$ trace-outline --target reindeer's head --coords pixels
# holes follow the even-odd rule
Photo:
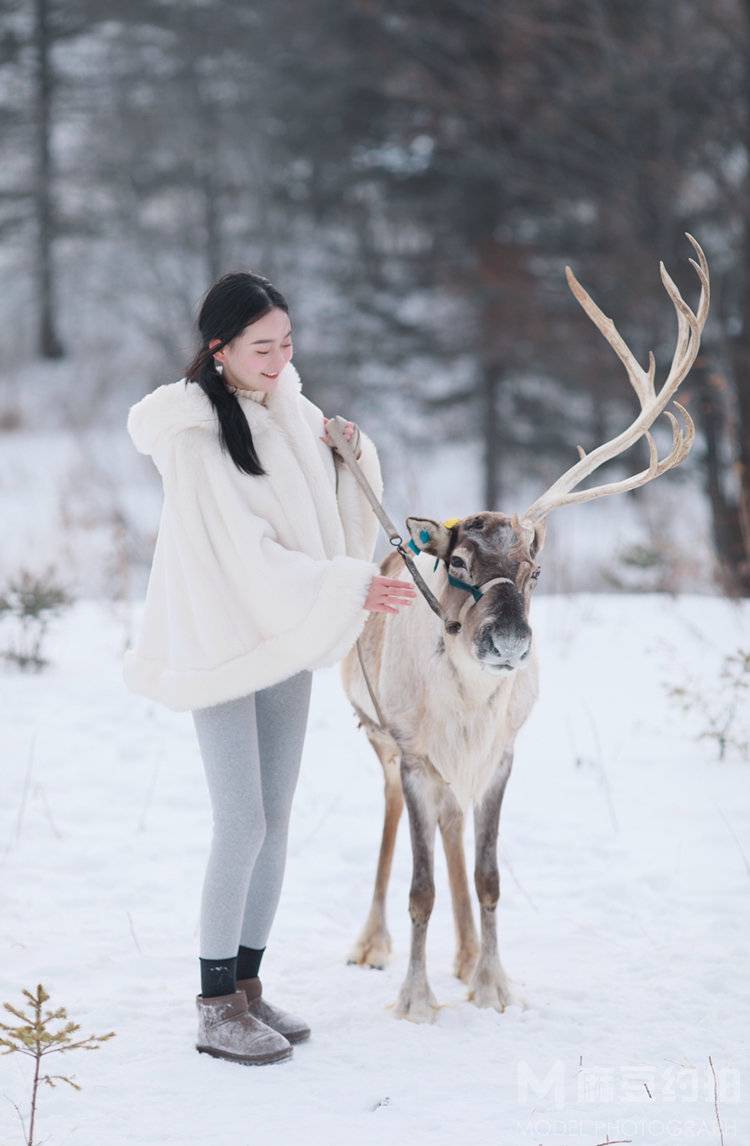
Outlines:
[[[688,413],[673,397],[696,358],[709,309],[710,285],[708,264],[700,244],[686,233],[699,258],[690,260],[702,286],[696,312],[687,305],[663,264],[659,264],[662,280],[675,308],[677,319],[677,342],[668,375],[659,392],[655,386],[655,358],[651,352],[647,371],[640,366],[615,327],[579,283],[569,267],[565,268],[568,282],[576,299],[616,352],[625,367],[640,404],[640,413],[621,434],[587,453],[579,446],[579,459],[518,518],[494,512],[477,513],[459,521],[445,523],[414,517],[406,518],[413,549],[428,552],[444,562],[448,576],[440,602],[446,632],[461,641],[464,649],[485,669],[498,674],[518,669],[529,655],[532,635],[528,620],[530,594],[539,572],[537,559],[543,544],[546,518],[553,509],[641,487],[682,462],[692,447],[696,429]],[[630,477],[585,489],[576,488],[605,462],[618,456],[644,436],[649,446],[649,467]],[[650,430],[662,412],[670,421],[673,439],[671,451],[661,461]],[[665,408],[672,400],[678,415]]]
[[[511,672],[520,667],[529,656],[532,634],[529,622],[530,597],[540,571],[537,561],[544,539],[544,525],[533,526],[497,512],[481,512],[449,525],[429,519],[410,517],[405,520],[415,548],[433,555],[444,563],[447,576],[440,603],[446,618],[445,629],[483,669],[498,675]]]

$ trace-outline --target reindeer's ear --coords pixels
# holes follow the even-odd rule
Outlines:
[[[453,529],[433,520],[414,517],[407,517],[406,522],[412,541],[418,550],[426,552],[444,560],[450,552]]]
[[[534,526],[534,540],[531,546],[531,555],[534,559],[540,554],[545,542],[546,532],[546,519],[545,518]]]
[[[521,545],[532,559],[536,558],[543,548],[546,531],[546,519],[536,522],[513,515],[511,519],[512,525],[518,536]]]

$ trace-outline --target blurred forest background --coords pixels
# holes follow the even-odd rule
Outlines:
[[[289,299],[296,332],[295,359],[306,393],[325,410],[358,420],[375,439],[385,466],[387,508],[397,521],[410,512],[439,518],[484,509],[521,510],[586,449],[621,431],[638,408],[623,368],[567,290],[566,263],[616,324],[642,364],[653,348],[660,381],[671,363],[677,323],[657,270],[662,258],[691,306],[699,297],[686,230],[697,236],[711,265],[713,297],[700,356],[680,393],[699,427],[696,446],[681,468],[640,491],[555,514],[546,589],[649,589],[750,595],[750,0],[519,0],[392,3],[388,0],[249,0],[3,0],[0,9],[0,250],[3,353],[0,371],[0,508],[6,523],[5,574],[22,562],[52,561],[85,592],[128,597],[141,589],[152,553],[160,496],[156,471],[135,452],[125,432],[126,408],[154,386],[181,377],[194,345],[196,307],[211,282],[226,270],[253,269],[270,277]],[[599,474],[609,480],[641,468],[647,455],[643,442]]]

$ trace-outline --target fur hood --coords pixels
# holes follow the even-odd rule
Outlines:
[[[145,455],[152,456],[157,463],[161,451],[175,434],[194,427],[216,427],[217,417],[212,404],[199,385],[183,378],[176,382],[161,385],[130,408],[127,420],[127,430],[137,450]],[[302,384],[296,368],[290,361],[280,373],[276,389],[268,395],[267,402],[262,405],[253,402],[263,412],[250,411],[251,430],[261,429],[267,420],[263,415],[283,404],[288,406],[299,395],[308,403],[306,396],[302,395]],[[240,398],[243,407],[252,399]]]
[[[210,401],[198,384],[190,382],[183,378],[177,382],[161,385],[130,408],[127,420],[127,430],[137,450],[141,453],[156,458],[160,448],[174,434],[191,427],[213,423],[216,416]]]
[[[288,362],[265,402],[238,397],[266,474],[255,476],[243,473],[220,447],[217,417],[211,403],[197,384],[182,380],[162,385],[130,408],[126,425],[136,450],[152,458],[163,479],[164,499],[140,631],[135,646],[125,652],[123,671],[127,687],[179,711],[218,703],[276,683],[300,670],[334,664],[349,650],[369,617],[363,606],[372,579],[380,569],[372,560],[379,523],[355,479],[323,441],[323,412],[303,395],[298,371]],[[382,498],[382,477],[376,447],[360,427],[361,465],[378,498]]]

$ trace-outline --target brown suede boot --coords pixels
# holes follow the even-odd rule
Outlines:
[[[259,977],[236,980],[237,989],[245,992],[248,1004],[248,1012],[282,1035],[292,1044],[301,1042],[310,1037],[311,1029],[303,1020],[274,1006],[262,997],[262,984]]]
[[[196,1049],[212,1056],[247,1064],[265,1064],[284,1060],[291,1056],[293,1048],[285,1037],[249,1011],[246,993],[238,989],[228,995],[204,997],[200,994],[195,997],[199,1017]]]

